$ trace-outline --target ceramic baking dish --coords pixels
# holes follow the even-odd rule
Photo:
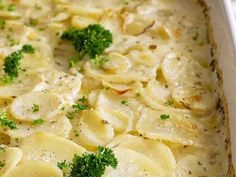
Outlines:
[[[232,4],[231,0],[205,0],[205,2],[210,10],[209,9],[210,17],[210,23],[216,46],[216,59],[218,62],[219,71],[218,72],[221,81],[223,82],[219,85],[223,87],[224,93],[225,103],[225,116],[229,123],[231,141],[232,157],[232,161],[235,170],[236,168],[236,52],[235,48],[236,44],[236,30],[235,17],[233,11]],[[235,176],[229,173],[228,176]],[[229,160],[231,159],[231,155],[229,155]]]

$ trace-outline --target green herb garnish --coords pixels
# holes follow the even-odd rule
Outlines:
[[[11,129],[17,129],[17,128],[14,122],[11,120],[7,118],[7,114],[6,111],[4,111],[0,113],[0,121],[1,125],[7,127]]]
[[[14,52],[7,56],[5,59],[3,67],[4,72],[5,72],[10,80],[14,80],[13,79],[18,77],[19,72],[20,68],[20,61],[23,57],[23,53],[34,53],[34,48],[30,45],[27,44],[23,46],[21,50]]]
[[[165,114],[161,114],[160,117],[161,120],[165,120],[170,118],[170,115]]]
[[[42,125],[45,121],[44,120],[40,118],[41,119],[37,119],[32,122],[32,125]]]
[[[72,105],[72,109],[73,108],[80,110],[84,110],[88,109],[88,105],[83,105],[79,103],[74,103],[76,104]]]
[[[1,169],[5,166],[5,162],[4,161],[0,161],[0,169]]]
[[[171,100],[169,100],[165,103],[169,106],[173,106],[174,102]]]
[[[199,36],[199,33],[197,31],[196,34],[191,38],[195,41],[197,41]]]
[[[112,149],[99,146],[98,148],[98,152],[96,153],[90,153],[92,154],[85,153],[81,156],[75,155],[71,164],[71,168],[70,177],[100,177],[104,174],[106,167],[111,166],[112,168],[116,168],[118,163],[118,162],[112,150]]]
[[[33,104],[32,109],[31,107],[33,113],[34,112],[39,112],[40,108],[39,110],[39,105],[37,104]]]
[[[5,27],[5,23],[6,24],[5,20],[0,18],[0,28],[2,31]]]
[[[121,103],[122,104],[127,106],[128,105],[128,101],[126,100],[122,100]]]
[[[7,11],[15,11],[15,5],[14,4],[10,4],[7,9]]]
[[[62,34],[62,39],[71,41],[74,47],[79,54],[79,58],[81,59],[85,57],[86,56],[94,60],[96,64],[97,63],[100,64],[104,63],[107,59],[104,59],[107,57],[102,57],[103,54],[106,48],[107,48],[111,45],[112,41],[112,33],[108,30],[105,29],[105,28],[98,24],[94,24],[80,30],[73,28],[72,28]]]

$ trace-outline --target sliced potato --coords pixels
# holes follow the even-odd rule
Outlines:
[[[87,17],[95,19],[99,19],[102,15],[103,14],[103,10],[101,9],[96,8],[92,7],[87,7],[75,4],[58,4],[56,7],[57,10],[60,11],[67,12],[69,14],[78,15],[83,17]]]
[[[164,77],[168,84],[177,86],[182,85],[193,85],[202,86],[209,85],[211,84],[211,80],[210,75],[211,77],[210,71],[199,64],[197,61],[190,57],[183,56],[178,54],[170,53],[165,58],[162,63],[161,70],[162,68],[162,73]]]
[[[74,101],[76,98],[77,93],[80,91],[81,85],[81,79],[78,77],[71,75],[69,75],[63,72],[60,72],[55,70],[49,72],[44,75],[44,82],[43,82],[34,90],[41,91],[46,91],[54,93],[59,94],[66,100],[70,100]]]
[[[23,162],[22,162],[12,171],[8,177],[63,177],[63,174],[61,170],[56,166],[51,164],[51,163],[40,161],[25,161]]]
[[[61,98],[57,95],[52,93],[38,92],[31,92],[24,95],[20,96],[13,101],[10,107],[10,110],[12,114],[16,119],[21,120],[28,121],[32,121],[38,119],[43,119],[45,120],[53,118],[58,112],[60,110],[62,106],[62,102]],[[39,106],[39,110],[38,111],[34,111],[33,109],[33,105],[37,105]]]
[[[155,20],[151,19],[149,16],[149,18],[145,16],[134,14],[129,13],[125,13],[123,16],[124,23],[124,27],[123,27],[126,32],[131,35],[139,35],[144,33],[155,24]]]
[[[167,113],[162,111],[157,110],[153,110],[146,108],[141,111],[141,115],[139,120],[136,126],[138,132],[144,136],[145,137],[153,139],[165,140],[178,143],[185,145],[190,145],[201,146],[205,145],[207,139],[209,138],[207,132],[205,132],[203,126],[198,123],[195,121],[187,117],[183,114],[171,113],[172,112]],[[168,116],[167,119],[162,120],[161,116],[165,115],[165,117]]]
[[[72,127],[72,126],[69,120],[65,116],[59,115],[57,116],[51,120],[40,125],[32,125],[32,123],[24,123],[17,125],[17,129],[13,130],[7,130],[7,132],[6,133],[13,138],[17,138],[20,140],[36,132],[45,132],[54,134],[61,137],[67,138]]]
[[[213,107],[215,103],[215,99],[212,93],[208,91],[205,89],[197,87],[178,87],[173,90],[172,96],[176,102],[188,109],[203,113],[208,113]]]
[[[12,170],[14,169],[21,159],[22,155],[22,151],[18,148],[14,147],[7,147],[5,148],[4,148],[3,152],[0,152],[0,162],[4,163],[5,165],[2,167],[0,167],[0,176],[3,177],[7,177]]]
[[[23,140],[19,147],[23,151],[23,155],[22,160],[40,160],[52,163],[56,165],[58,161],[59,162],[66,160],[66,161],[71,162],[75,154],[81,155],[82,154],[87,150],[76,144],[75,143],[64,138],[59,137],[55,135],[41,132],[37,132],[29,136]]]
[[[114,131],[111,125],[103,119],[104,118],[99,114],[100,113],[94,110],[89,110],[91,111],[83,111],[82,115],[80,119],[79,123],[75,129],[79,134],[78,138],[81,144],[91,149],[91,148],[95,148],[100,145],[104,145],[103,146],[111,140],[114,136]]]
[[[155,164],[158,164],[161,168],[166,177],[171,177],[174,175],[176,167],[176,162],[174,157],[170,149],[165,145],[156,140],[147,139],[141,138],[143,137],[134,136],[126,134],[127,135],[121,135],[116,137],[113,142],[108,146],[110,147],[114,147],[125,148],[133,150],[144,155],[155,162]]]
[[[100,114],[104,120],[111,124],[114,129],[118,134],[125,133],[129,131],[133,128],[133,113],[130,109],[129,104],[129,99],[128,101],[126,97],[123,97],[114,92],[110,91],[105,91],[100,93],[97,100],[96,107]],[[128,102],[124,104],[122,104],[122,103],[124,100]]]
[[[22,95],[30,91],[34,88],[36,87],[36,85],[42,81],[42,78],[36,73],[24,73],[22,72],[17,79],[16,78],[12,84],[9,84],[0,86],[0,97],[3,98],[14,98],[18,96]]]
[[[156,80],[152,80],[148,82],[146,89],[145,89],[147,94],[153,99],[154,99],[159,102],[164,103],[166,103],[171,94],[171,90],[165,85],[159,84],[161,83]]]
[[[120,73],[116,74],[109,74],[100,69],[93,66],[89,63],[86,63],[84,68],[85,70],[85,74],[92,78],[104,81],[116,83],[130,83],[134,81],[147,81],[156,77],[156,72],[157,66],[147,67],[148,66],[138,65],[131,69],[130,70],[129,72]]]
[[[94,24],[97,23],[96,20],[90,18],[86,18],[81,16],[73,16],[71,21],[71,25],[76,28],[81,29],[86,27],[90,25],[90,24]]]
[[[104,177],[121,177],[119,176],[126,177],[145,177],[143,176],[152,177],[165,177],[163,171],[160,166],[153,161],[148,158],[144,155],[135,151],[129,149],[123,148],[114,148],[114,153],[118,161],[118,165],[116,169],[113,169],[110,167],[106,169]]]
[[[123,55],[113,52],[115,53],[111,53],[108,55],[109,61],[107,62],[102,66],[104,70],[108,72],[108,73],[112,73],[114,74],[119,73],[123,73],[129,71],[131,67],[131,63],[128,58]]]

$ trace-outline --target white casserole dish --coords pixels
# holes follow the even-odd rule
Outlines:
[[[211,26],[213,30],[214,39],[217,45],[218,59],[219,63],[219,67],[222,72],[223,84],[224,93],[227,101],[229,120],[230,131],[231,137],[232,155],[232,159],[235,170],[236,168],[236,110],[236,53],[236,25],[234,17],[232,5],[230,0],[206,0],[207,5],[210,10]]]

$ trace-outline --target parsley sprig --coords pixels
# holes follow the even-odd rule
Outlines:
[[[165,114],[161,114],[160,117],[161,120],[165,120],[170,118],[170,115]]]
[[[18,77],[20,68],[20,62],[23,57],[23,53],[27,53],[31,54],[35,52],[34,48],[30,45],[28,44],[24,44],[26,45],[23,45],[22,49],[12,53],[6,57],[4,62],[3,69],[4,71],[7,75],[6,80],[10,80],[12,81],[13,79]]]
[[[62,170],[63,174],[63,176],[78,177],[100,177],[104,174],[106,167],[110,166],[115,169],[117,167],[118,163],[118,162],[112,150],[112,149],[99,146],[97,152],[93,153],[85,153],[81,155],[80,156],[75,154],[71,163],[70,163],[65,160],[62,161],[57,163],[57,166]]]
[[[79,58],[82,59],[86,56],[93,60],[95,63],[100,64],[104,64],[104,63],[109,60],[103,54],[106,48],[108,48],[111,44],[113,40],[112,37],[112,33],[108,30],[105,29],[105,28],[98,24],[92,24],[94,25],[89,25],[89,26],[80,30],[73,28],[70,29],[66,31],[61,35],[62,39],[71,41],[74,47],[79,54]],[[73,65],[74,64],[80,60],[78,59],[72,61]]]
[[[1,125],[7,127],[11,129],[17,129],[17,128],[14,122],[11,120],[7,118],[7,114],[6,111],[4,111],[0,113],[0,121]]]
[[[70,176],[73,177],[100,177],[104,174],[106,167],[111,166],[112,168],[116,168],[118,163],[118,162],[112,150],[112,149],[99,146],[98,148],[98,152],[89,154],[87,153],[85,153],[81,156],[75,155],[73,159],[73,163],[71,165],[71,169]]]
[[[88,101],[86,97],[84,96],[78,100],[78,102],[72,105],[72,108],[79,110],[85,110],[89,108],[88,103]]]

